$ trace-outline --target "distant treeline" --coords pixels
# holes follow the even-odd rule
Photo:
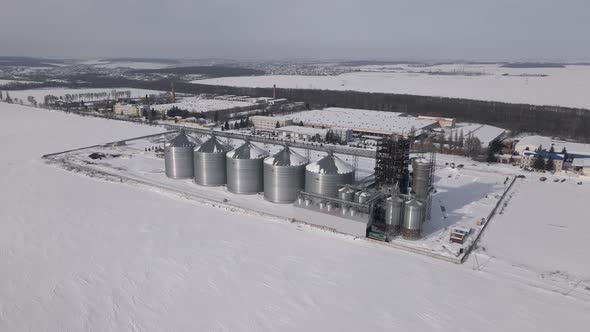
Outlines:
[[[63,60],[55,59],[45,59],[28,57],[12,56],[0,56],[0,67],[7,66],[13,66],[36,67],[55,67],[52,63],[63,63]]]
[[[501,67],[508,68],[563,68],[567,67],[564,64],[560,63],[548,63],[528,62],[522,62],[518,63],[506,63],[502,65],[501,66]]]
[[[451,98],[419,96],[411,95],[346,91],[299,89],[277,89],[277,97],[304,102],[313,107],[343,107],[402,112],[412,115],[425,115],[455,118],[459,121],[474,122],[498,126],[516,132],[533,132],[545,135],[590,142],[590,110],[563,107],[541,106]],[[63,78],[79,83],[58,84],[62,86],[72,88],[140,88],[166,91],[170,90],[171,80],[145,81],[130,80],[119,77],[98,76],[89,74]],[[244,95],[255,97],[272,97],[272,88],[249,88],[195,84],[184,82],[174,82],[176,92],[196,94],[202,93]],[[3,90],[15,90],[12,86]],[[45,84],[42,86],[54,86],[54,84]]]
[[[264,71],[253,69],[236,67],[218,66],[190,66],[188,67],[177,67],[157,69],[143,69],[132,71],[136,73],[145,73],[168,74],[182,75],[197,74],[209,77],[218,77],[241,76],[246,76],[263,75]]]
[[[302,101],[316,107],[343,107],[402,112],[415,116],[423,115],[455,118],[459,121],[474,122],[492,125],[508,129],[516,133],[521,132],[535,132],[543,135],[552,136],[590,142],[590,110],[563,107],[541,106],[451,98],[419,96],[411,95],[346,91],[302,89],[277,89],[277,97],[289,99],[295,101]],[[272,88],[247,88],[184,83],[176,82],[175,87],[177,92],[246,95],[257,97],[272,97]],[[137,87],[153,89],[167,89],[170,85],[169,81],[163,80],[155,82],[135,82]]]

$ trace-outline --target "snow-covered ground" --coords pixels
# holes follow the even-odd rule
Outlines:
[[[43,102],[45,95],[53,95],[57,97],[63,97],[67,94],[76,95],[74,94],[95,93],[105,93],[110,94],[114,90],[120,92],[127,91],[131,91],[131,97],[134,98],[144,97],[146,95],[157,95],[165,92],[160,91],[143,89],[127,88],[100,88],[78,89],[56,88],[49,88],[45,89],[38,89],[20,90],[10,91],[11,98],[17,98],[23,100],[26,104],[28,96],[33,96],[37,102]]]
[[[458,331],[582,331],[590,324],[590,300],[551,291],[518,277],[519,271],[509,265],[492,264],[493,269],[472,270],[470,264],[456,265],[366,242],[257,217],[235,213],[137,187],[94,179],[69,172],[42,162],[40,156],[47,153],[156,132],[160,129],[100,119],[80,117],[15,105],[0,104],[3,120],[0,124],[0,146],[5,156],[0,163],[0,318],[0,331],[46,330],[149,331],[290,331],[313,330],[351,331]],[[570,245],[571,238],[556,236],[559,246]],[[575,244],[587,252],[588,242]]]
[[[13,80],[6,80],[0,79],[0,88],[7,85],[19,83],[24,83],[31,84],[38,83],[40,82],[31,81]]]
[[[135,61],[112,61],[96,59],[97,60],[88,60],[80,62],[80,64],[91,66],[99,68],[105,68],[112,69],[119,68],[142,69],[160,69],[172,66],[169,64],[159,62]]]
[[[588,259],[588,245],[590,241],[590,223],[588,222],[590,193],[590,181],[584,181],[582,185],[577,184],[580,179],[559,174],[553,175],[542,174],[549,179],[544,182],[539,181],[540,175],[532,174],[524,181],[516,183],[514,190],[502,214],[497,216],[490,228],[485,232],[481,246],[486,250],[480,254],[530,269],[540,274],[544,278],[562,278],[574,283],[581,282],[583,287],[590,287],[590,264],[586,263]],[[553,181],[558,178],[560,182]],[[565,183],[560,181],[566,179]]]
[[[236,107],[245,107],[257,104],[253,102],[236,101],[217,99],[206,99],[198,97],[185,97],[177,103],[154,105],[151,107],[157,111],[165,111],[170,109],[175,106],[183,110],[187,110],[190,112],[200,113],[204,112],[229,109]]]
[[[194,83],[251,87],[272,87],[274,83],[279,88],[347,90],[449,97],[531,104],[538,105],[555,105],[590,109],[590,100],[587,96],[587,92],[590,88],[590,66],[571,65],[564,68],[504,68],[497,65],[475,65],[458,64],[454,65],[442,65],[419,68],[407,65],[355,67],[363,71],[333,76],[295,76],[285,75],[218,78],[194,81]]]

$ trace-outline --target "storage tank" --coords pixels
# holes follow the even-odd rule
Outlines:
[[[194,173],[193,170],[193,149],[195,144],[190,141],[182,128],[178,135],[165,144],[165,173],[168,178],[181,179],[192,178]]]
[[[385,218],[386,230],[391,233],[396,235],[400,233],[403,219],[403,214],[404,200],[396,196],[391,197],[387,198],[385,206]]]
[[[297,193],[304,188],[305,180],[305,170],[308,160],[304,157],[292,150],[288,146],[279,152],[269,157],[264,160],[264,198],[275,203],[291,203],[295,201],[297,197]]]
[[[424,158],[418,158],[413,160],[412,166],[413,166],[412,188],[418,200],[425,200],[428,196],[432,184],[431,182],[431,178],[432,162]]]
[[[305,178],[305,191],[336,198],[338,197],[338,189],[347,184],[352,184],[354,180],[354,170],[352,166],[335,156],[330,152],[327,156],[313,163],[311,163],[306,166]]]
[[[231,147],[220,142],[214,134],[209,139],[194,149],[194,171],[195,183],[204,186],[220,186],[225,185],[227,181],[226,172],[226,158],[225,153],[231,149]]]
[[[354,201],[355,190],[347,186],[343,187],[338,190],[338,198],[342,200],[349,201],[351,202]]]
[[[263,166],[264,158],[268,157],[268,152],[256,146],[247,140],[243,145],[226,153],[227,189],[231,192],[238,194],[254,194],[264,190],[263,183]]]
[[[405,203],[404,212],[403,224],[402,231],[402,235],[404,239],[415,240],[421,238],[421,230],[423,219],[423,204],[415,199],[411,199]]]

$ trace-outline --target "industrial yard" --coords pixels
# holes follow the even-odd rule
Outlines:
[[[171,165],[165,165],[162,147],[170,142],[195,149],[195,162],[199,150],[216,151],[212,156],[219,156],[225,170],[225,153],[240,146],[241,155],[249,157],[244,160],[228,158],[233,162],[262,160],[266,158],[265,167],[272,165],[268,157],[284,150],[284,146],[265,144],[258,145],[237,140],[222,140],[202,135],[188,135],[186,140],[180,140],[177,131],[143,138],[129,140],[48,156],[48,160],[68,169],[112,180],[136,183],[182,196],[188,196],[203,202],[256,215],[263,215],[289,222],[294,222],[359,238],[365,238],[369,220],[368,211],[350,216],[351,208],[344,209],[328,205],[317,205],[312,208],[302,207],[304,200],[296,201],[296,188],[304,187],[293,182],[292,193],[272,194],[273,186],[269,180],[265,169],[265,178],[256,180],[259,173],[254,171],[239,181],[240,173],[227,173],[212,165],[205,174],[192,176],[192,169],[165,174],[165,168],[172,169]],[[418,241],[399,236],[384,244],[411,251],[460,263],[483,227],[488,217],[509,185],[506,175],[490,173],[483,176],[479,166],[469,166],[458,169],[439,164],[434,175],[436,192],[432,197],[433,207],[429,221],[425,222],[422,231],[423,235]],[[376,161],[368,158],[359,158],[356,179],[360,180],[373,172]],[[465,242],[460,244],[448,243],[452,229],[465,228],[471,230]],[[292,148],[292,160],[302,166],[307,165],[305,150]],[[350,175],[354,175],[352,166],[346,164],[352,162],[352,156],[341,155],[334,157]],[[314,151],[310,154],[310,159],[321,163],[326,153]],[[215,161],[198,161],[203,167]],[[336,186],[332,189],[334,196],[341,186]],[[321,167],[316,162],[306,168]],[[304,183],[302,178],[296,182]],[[352,178],[347,182],[353,184]]]

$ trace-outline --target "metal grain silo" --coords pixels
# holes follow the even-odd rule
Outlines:
[[[307,159],[286,146],[283,150],[264,160],[264,198],[275,203],[291,203],[295,201],[297,197],[297,193],[304,188],[305,180],[305,166],[309,163]]]
[[[338,198],[345,201],[350,201],[350,202],[354,201],[355,193],[356,191],[353,189],[347,186],[343,187],[338,190]]]
[[[220,186],[225,185],[227,181],[226,172],[226,158],[225,153],[232,148],[220,142],[214,135],[212,137],[194,149],[194,173],[195,183],[205,186]]]
[[[167,177],[177,179],[193,178],[193,149],[195,144],[190,141],[182,129],[179,134],[165,144],[165,173]]]
[[[243,145],[231,151],[227,152],[226,157],[227,181],[227,189],[231,192],[239,194],[254,194],[264,190],[263,183],[263,165],[264,159],[268,156],[267,152],[254,145],[247,140]]]
[[[403,224],[402,231],[402,236],[406,239],[413,240],[421,238],[421,231],[423,220],[423,216],[424,208],[422,203],[415,199],[411,199],[405,203],[404,212]]]
[[[354,180],[354,171],[353,167],[331,153],[330,152],[327,156],[313,163],[311,163],[306,166],[305,178],[305,191],[336,198],[338,195],[338,189],[347,184],[352,184]]]
[[[432,170],[432,162],[431,162],[424,158],[416,158],[412,164],[413,168],[412,187],[417,199],[422,201],[427,199],[431,188],[432,182],[431,174]]]
[[[399,234],[402,225],[403,217],[404,200],[396,196],[391,197],[387,198],[385,206],[385,218],[386,230],[394,234]]]

